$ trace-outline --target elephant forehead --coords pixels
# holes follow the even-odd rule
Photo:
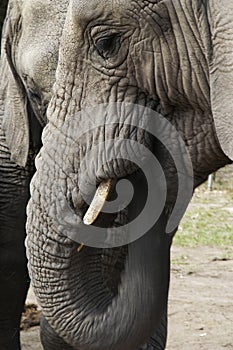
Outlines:
[[[50,0],[22,0],[20,1],[21,5],[22,13],[23,18],[27,19],[30,22],[33,17],[35,20],[40,19],[40,21],[54,20],[54,18],[50,18],[54,15],[58,16],[57,15],[59,14],[66,13],[69,2],[69,0],[65,0],[61,1],[59,0],[55,0],[51,2]]]
[[[147,22],[151,22],[151,17],[158,12],[158,15],[156,21],[166,16],[166,8],[170,1],[165,2],[161,0],[143,1],[145,0],[88,0],[90,1],[82,0],[71,0],[69,4],[68,17],[68,22],[71,22],[74,27],[80,32],[86,31],[89,25],[98,25],[121,26],[123,25],[136,27],[135,26],[144,28]]]
[[[149,5],[149,3],[142,0],[138,1],[126,0],[88,0],[90,1],[82,0],[72,0],[70,4],[73,14],[77,16],[78,19],[82,19],[84,21],[88,21],[92,19],[99,18],[103,20],[107,20],[109,15],[110,16],[120,19],[119,14],[127,16],[130,13],[132,17],[134,12]],[[150,1],[150,6],[159,2],[161,0]]]
[[[93,15],[96,11],[103,10],[107,11],[111,10],[113,11],[117,8],[122,8],[122,6],[126,7],[126,4],[130,2],[128,1],[114,0],[88,0],[90,1],[82,0],[72,0],[70,4],[73,10],[75,10],[77,14],[84,17],[87,16]]]

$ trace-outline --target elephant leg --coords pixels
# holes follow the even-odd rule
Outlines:
[[[0,350],[16,350],[20,349],[20,322],[21,314],[23,310],[26,296],[29,285],[29,278],[27,268],[27,263],[24,243],[25,237],[26,206],[29,196],[29,182],[31,177],[33,165],[22,168],[18,166],[10,160],[10,154],[5,144],[4,135],[0,132],[0,284],[1,288],[0,297]]]
[[[44,350],[74,350],[74,348],[68,345],[63,339],[59,337],[49,324],[44,316],[41,317],[40,327],[41,333],[40,331],[41,342],[43,346]]]
[[[3,231],[2,226],[0,229],[0,283],[1,287],[0,302],[0,350],[16,350],[20,349],[19,333],[20,329],[20,320],[24,305],[29,283],[29,277],[28,277],[25,254],[23,243],[24,237],[20,231],[16,232],[18,237],[15,240],[9,237],[9,232]],[[6,241],[6,235],[10,239]],[[4,241],[3,243],[2,236],[4,234]]]
[[[139,350],[164,350],[166,346],[167,336],[167,306],[166,306],[159,325],[155,333],[144,346],[140,347]]]

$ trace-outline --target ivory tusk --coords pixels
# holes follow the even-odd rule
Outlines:
[[[77,252],[80,253],[84,246],[84,245],[82,242],[77,249]]]
[[[90,206],[85,215],[83,221],[85,225],[89,225],[93,224],[98,217],[106,201],[110,191],[112,183],[112,179],[107,179],[109,180],[102,181],[97,189],[94,197],[90,205]]]

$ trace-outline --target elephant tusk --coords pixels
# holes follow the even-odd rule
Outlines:
[[[95,195],[91,203],[89,208],[86,213],[83,219],[83,221],[85,225],[89,225],[93,224],[98,217],[106,201],[110,191],[113,179],[107,179],[109,180],[102,181],[98,187],[96,191]]]
[[[77,252],[80,253],[84,246],[84,245],[82,242],[77,249]]]

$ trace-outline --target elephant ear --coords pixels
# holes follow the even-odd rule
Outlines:
[[[17,70],[14,59],[16,47],[20,34],[21,15],[18,1],[9,1],[9,4],[6,18],[3,30],[1,63],[0,74],[1,78],[0,87],[0,101],[2,102],[3,116],[3,127],[5,134],[6,142],[11,153],[11,160],[21,166],[25,166],[27,162],[29,147],[29,125],[27,109],[27,95]]]
[[[1,0],[0,7],[0,35],[1,37],[2,28],[6,13],[8,2],[8,0]]]
[[[211,97],[212,109],[217,135],[222,149],[227,156],[233,161],[233,78],[233,9],[233,2],[228,0],[223,0],[219,1],[213,0],[209,0],[209,17],[211,33],[212,48],[213,48],[210,66],[210,79]]]

